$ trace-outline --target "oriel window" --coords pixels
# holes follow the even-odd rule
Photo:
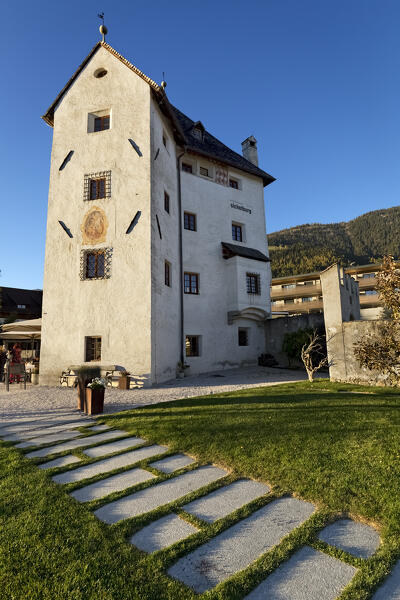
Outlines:
[[[106,115],[106,116],[99,117],[95,117],[94,122],[94,131],[96,132],[100,131],[107,130],[110,128],[110,115]]]
[[[195,273],[184,272],[184,293],[187,294],[199,294],[199,275]]]
[[[246,281],[247,293],[252,294],[260,294],[260,278],[259,274],[246,273]]]

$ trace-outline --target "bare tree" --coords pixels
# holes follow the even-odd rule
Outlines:
[[[328,358],[324,351],[324,340],[325,336],[319,335],[315,329],[311,334],[308,334],[308,341],[303,346],[301,352],[301,358],[304,364],[310,382],[313,382],[315,373],[324,366],[328,366]]]

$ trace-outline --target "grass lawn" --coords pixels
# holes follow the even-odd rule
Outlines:
[[[195,456],[199,463],[212,462],[230,469],[229,478],[206,487],[208,491],[238,477],[247,476],[269,483],[272,487],[272,498],[289,493],[315,503],[318,509],[309,522],[285,538],[283,542],[244,571],[201,597],[209,599],[239,600],[282,561],[305,543],[324,550],[359,568],[356,577],[340,598],[348,600],[371,598],[374,590],[400,556],[400,400],[398,390],[334,384],[319,379],[314,384],[296,383],[172,402],[104,417],[101,421],[139,435],[149,441],[168,445],[172,452],[183,451]],[[72,499],[43,472],[10,444],[2,442],[0,446],[0,598],[10,600],[87,600],[167,599],[174,600],[200,598],[186,587],[166,576],[166,569],[178,558],[272,499],[264,497],[215,524],[204,526],[198,534],[168,550],[148,556],[126,543],[129,536],[144,524],[172,510],[181,511],[179,502],[145,516],[108,526],[97,520],[89,510],[102,505],[104,500],[81,505]],[[316,534],[327,522],[343,511],[377,525],[384,541],[374,558],[362,561],[317,541]],[[68,485],[67,490],[78,488],[81,484]],[[184,515],[195,525],[197,519]],[[115,498],[123,496],[126,492],[113,494]]]

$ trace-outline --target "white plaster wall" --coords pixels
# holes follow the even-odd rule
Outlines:
[[[243,224],[245,228],[245,240],[241,245],[254,248],[267,253],[263,191],[262,179],[231,169],[229,174],[241,180],[242,190],[237,190],[220,185],[204,177],[182,172],[182,199],[183,211],[195,213],[197,217],[197,232],[183,230],[183,249],[184,271],[199,273],[199,295],[184,295],[184,323],[185,335],[201,335],[201,357],[187,357],[186,361],[191,367],[191,372],[203,372],[216,369],[228,368],[256,362],[258,355],[265,349],[264,328],[245,318],[228,325],[228,311],[256,305],[265,310],[269,310],[270,271],[269,264],[242,258],[223,259],[221,242],[238,243],[232,240],[232,221]],[[246,271],[261,273],[261,296],[251,296],[246,293]],[[248,327],[250,346],[238,346],[238,326]],[[250,209],[252,214],[230,207],[232,202]],[[211,163],[201,159],[200,164],[212,167]]]
[[[177,184],[176,153],[176,146],[169,123],[160,110],[153,97],[151,105],[151,187],[152,209],[151,224],[152,246],[152,378],[155,383],[175,378],[177,363],[180,359],[180,283],[179,260],[179,218]],[[171,286],[166,286],[164,267],[166,259],[171,265]],[[164,190],[169,194],[170,212],[166,212],[164,206]],[[162,238],[159,234],[156,217],[158,217]],[[163,133],[166,137],[167,147],[163,143]]]
[[[55,112],[55,118],[51,164],[44,283],[41,365],[41,384],[55,384],[62,370],[70,364],[81,364],[84,360],[84,336],[98,335],[102,337],[102,364],[121,364],[133,373],[149,376],[151,369],[151,344],[150,329],[151,307],[151,251],[150,162],[150,88],[144,81],[104,49],[100,48],[62,100]],[[84,215],[94,204],[105,210],[109,223],[106,242],[97,246],[113,247],[112,274],[110,280],[80,281],[79,275],[82,240],[80,228]],[[85,202],[83,198],[84,173],[112,170],[112,198]],[[88,113],[111,109],[112,125],[111,130],[87,134]],[[138,223],[130,235],[126,235],[126,230],[137,210],[142,213]],[[74,154],[64,170],[59,171],[59,167],[69,150],[74,150]],[[107,76],[97,80],[92,73],[101,66],[108,70]],[[63,220],[73,233],[73,239],[68,238],[57,221]],[[143,157],[138,156],[127,139],[131,137],[140,148]]]

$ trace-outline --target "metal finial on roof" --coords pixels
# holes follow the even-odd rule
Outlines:
[[[167,84],[165,80],[165,72],[163,72],[163,79],[161,83],[161,86],[164,91],[167,86]]]
[[[105,42],[105,36],[108,32],[108,30],[106,26],[104,24],[104,12],[102,12],[97,15],[102,21],[102,25],[99,28],[99,30],[102,35],[102,41]]]

